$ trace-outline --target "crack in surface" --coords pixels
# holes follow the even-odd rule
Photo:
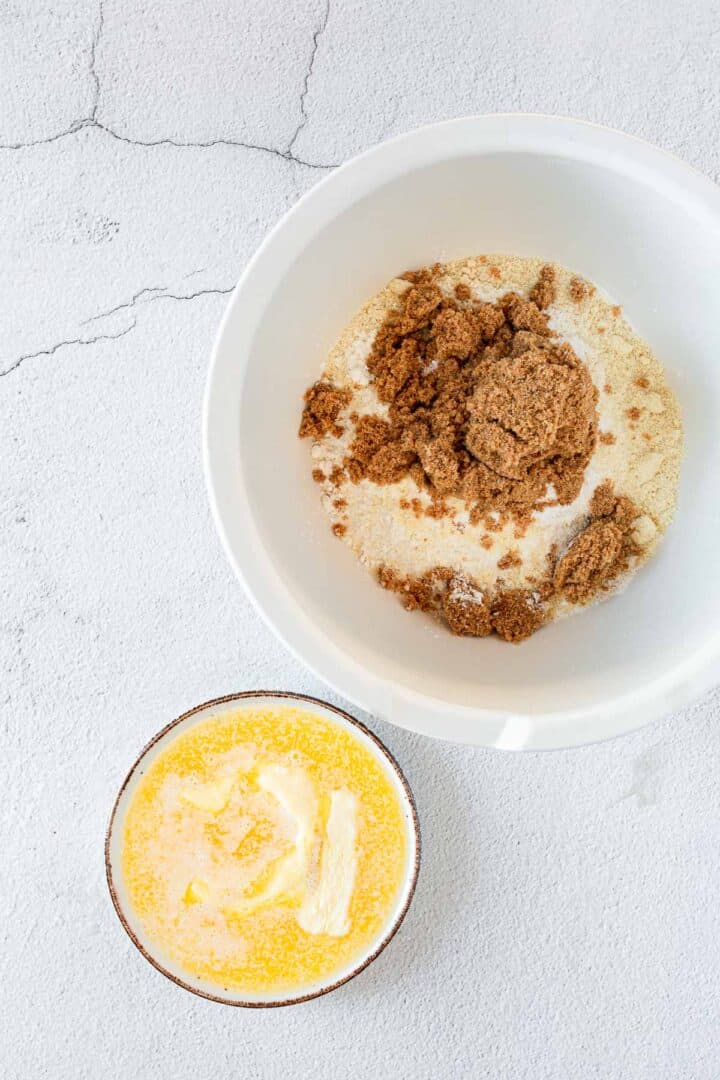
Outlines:
[[[184,140],[167,137],[150,140],[137,139],[121,135],[109,127],[99,122],[93,121],[92,125],[117,140],[134,146],[147,147],[153,147],[167,145],[183,148],[206,148],[218,146],[236,147],[260,152],[271,155],[307,168],[323,170],[337,168],[337,163],[324,163],[310,162],[295,155],[289,150],[285,151],[262,144],[242,141],[230,138],[217,138],[205,140]]]
[[[97,50],[104,27],[104,0],[99,0],[98,20],[91,43],[89,68],[90,70],[90,76],[93,81],[94,87],[94,94],[89,119],[95,121],[100,98],[100,84],[99,77],[96,70],[96,56]]]
[[[90,317],[79,325],[86,325],[109,317],[119,312],[133,309],[137,304],[143,304],[165,299],[180,301],[190,301],[202,296],[213,295],[228,295],[234,290],[235,284],[228,287],[207,288],[201,289],[189,294],[177,294],[168,292],[168,286],[154,287],[145,287],[134,294],[129,300],[122,302],[114,307]],[[197,273],[203,271],[193,271]]]
[[[134,294],[132,298],[81,322],[82,326],[107,318],[119,312],[132,310],[137,304],[150,303],[159,300],[192,301],[202,296],[213,295],[228,295],[234,290],[235,285],[219,288],[204,288],[189,294],[178,294],[166,292],[166,287],[146,287]],[[81,337],[62,341],[50,347],[20,356],[7,368],[0,372],[0,379],[18,369],[25,361],[45,356],[51,356],[61,348],[77,345],[89,345],[108,340],[115,340],[124,336],[137,326],[138,321],[134,320],[129,326],[116,333],[99,334],[90,338]]]
[[[28,141],[12,143],[4,143],[0,144],[0,150],[19,150],[49,144],[62,139],[70,135],[74,134],[88,126],[93,126],[94,122],[87,119],[74,120],[69,127],[51,135]]]
[[[142,289],[135,293],[131,299],[120,303],[114,307],[83,320],[80,324],[81,326],[89,324],[111,316],[119,312],[133,308],[138,302],[142,301],[144,297],[148,297],[145,302],[164,294],[166,287],[147,287]]]
[[[101,334],[91,338],[79,338],[62,341],[48,348],[20,356],[7,368],[0,373],[0,378],[4,377],[19,368],[25,361],[45,356],[51,356],[62,348],[77,345],[89,345],[108,340],[115,340],[124,336],[136,327],[136,321],[116,334]]]
[[[145,140],[123,135],[91,116],[73,121],[69,127],[52,135],[24,142],[8,143],[0,143],[0,150],[20,150],[52,143],[84,130],[97,130],[117,141],[133,146],[150,148],[168,145],[180,148],[201,149],[222,146],[232,147],[264,153],[301,166],[316,170],[330,170],[338,167],[338,163],[324,163],[312,162],[299,157],[288,150],[283,150],[262,144],[221,137],[204,140],[184,140],[167,137]]]
[[[327,26],[330,12],[330,0],[326,0],[324,14],[320,24],[313,34],[313,44],[307,69],[303,81],[299,104],[300,110],[300,120],[288,144],[287,153],[290,154],[301,132],[307,124],[308,118],[305,103],[309,87],[309,81],[312,74],[320,40]]]
[[[199,297],[209,295],[228,295],[234,291],[235,284],[226,288],[212,288],[202,289],[190,294],[185,294],[179,295],[167,292],[161,294],[150,299],[157,300],[169,299],[179,301],[193,300]]]
[[[138,147],[174,146],[179,148],[200,149],[224,146],[260,152],[310,169],[329,170],[337,167],[337,163],[312,162],[297,156],[292,149],[297,138],[307,121],[305,101],[317,51],[319,39],[326,27],[330,8],[330,0],[326,0],[325,12],[321,24],[313,35],[313,46],[300,97],[301,118],[286,150],[264,144],[227,137],[185,140],[168,136],[155,139],[141,139],[124,135],[97,119],[101,93],[101,87],[96,65],[97,53],[104,28],[104,0],[99,0],[97,21],[90,44],[89,65],[89,75],[93,85],[93,99],[88,115],[75,119],[64,129],[47,136],[25,141],[0,143],[0,150],[21,150],[50,144],[85,130],[96,130],[119,142]]]

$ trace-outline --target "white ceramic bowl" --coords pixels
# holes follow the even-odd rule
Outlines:
[[[413,796],[400,767],[384,744],[363,725],[342,710],[311,697],[283,692],[249,691],[219,698],[193,708],[169,724],[153,738],[141,752],[122,784],[112,811],[105,842],[105,861],[107,882],[115,910],[126,932],[145,959],[177,985],[200,996],[229,1005],[256,1008],[297,1004],[325,994],[341,986],[367,967],[385,948],[400,927],[414,895],[420,864],[420,830]],[[126,812],[140,780],[147,768],[177,735],[195,724],[234,708],[268,707],[268,703],[305,709],[352,732],[376,758],[390,780],[403,808],[407,840],[407,859],[402,886],[395,903],[380,931],[364,952],[331,977],[293,993],[286,991],[276,994],[241,995],[238,991],[220,987],[216,984],[190,975],[147,936],[128,899],[121,868],[122,836]]]
[[[394,139],[347,163],[311,190],[270,233],[244,273],[229,303],[216,341],[206,392],[204,426],[206,474],[215,518],[231,562],[260,612],[297,656],[347,698],[390,722],[437,737],[509,749],[566,747],[616,735],[687,703],[715,682],[720,643],[720,498],[720,189],[677,159],[637,139],[578,121],[536,116],[487,116],[442,123]],[[296,438],[303,391],[321,372],[326,351],[355,310],[392,276],[410,267],[482,252],[507,252],[559,261],[608,290],[658,355],[681,402],[686,428],[686,452],[677,518],[658,554],[621,596],[545,629],[516,648],[497,640],[460,639],[402,606],[374,584],[347,548],[332,536],[310,473],[309,447]]]

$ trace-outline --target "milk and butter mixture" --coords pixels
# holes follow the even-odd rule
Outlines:
[[[242,709],[200,722],[176,737],[149,767],[132,798],[123,828],[122,873],[131,903],[151,941],[194,976],[247,992],[294,990],[328,976],[356,957],[380,930],[393,907],[403,879],[407,856],[404,812],[387,773],[358,738],[324,718],[291,707],[271,710]]]

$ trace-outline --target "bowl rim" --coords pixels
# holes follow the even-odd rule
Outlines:
[[[422,851],[421,831],[415,798],[405,775],[394,755],[380,738],[363,723],[343,709],[317,697],[300,693],[259,689],[237,692],[211,699],[188,710],[168,723],[143,746],[127,773],[114,800],[105,836],[104,848],[105,876],[114,910],[124,930],[137,950],[158,971],[176,985],[204,999],[233,1007],[246,1008],[275,1008],[304,1003],[332,992],[360,974],[381,954],[400,929],[414,897],[420,870]],[[407,891],[403,902],[392,922],[369,954],[340,978],[311,992],[276,999],[250,1000],[221,997],[191,984],[168,970],[146,947],[133,930],[123,909],[114,880],[111,843],[118,810],[124,793],[138,768],[152,748],[180,723],[209,708],[257,698],[285,701],[289,700],[320,707],[338,716],[352,728],[357,728],[372,742],[380,755],[385,758],[399,781],[408,810],[415,849],[403,879],[403,886]]]
[[[696,652],[648,683],[592,704],[536,713],[471,707],[443,701],[382,677],[357,662],[311,620],[281,582],[273,563],[256,534],[251,506],[243,481],[223,475],[223,449],[215,435],[228,406],[216,387],[223,368],[224,339],[231,316],[256,276],[277,280],[292,261],[279,250],[285,233],[297,247],[299,234],[313,235],[325,223],[324,203],[335,213],[383,182],[416,167],[471,153],[512,152],[549,153],[606,167],[640,179],[677,200],[716,231],[720,229],[720,186],[685,161],[641,138],[590,121],[533,113],[500,113],[461,117],[423,126],[390,138],[349,159],[308,190],[273,226],[251,258],[230,297],[214,341],[203,401],[203,463],[212,515],[228,559],[258,613],[289,650],[318,677],[358,707],[373,713],[373,691],[391,706],[379,714],[388,722],[432,737],[506,750],[567,748],[597,742],[635,730],[670,711],[686,706],[719,681],[713,670],[720,652],[720,632],[708,638]],[[232,539],[226,518],[231,504],[242,507],[247,535],[241,547]],[[234,374],[240,384],[248,362],[248,351],[234,350]],[[442,734],[435,719],[440,713],[444,721]]]

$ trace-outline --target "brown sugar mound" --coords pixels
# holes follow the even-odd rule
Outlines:
[[[594,287],[579,277],[574,277],[570,282],[569,289],[570,297],[574,302],[579,303],[587,297],[592,295],[595,291]]]
[[[492,612],[493,628],[499,637],[507,641],[517,643],[527,638],[543,625],[545,615],[536,593],[523,589],[509,589],[499,591],[495,599]]]
[[[498,569],[505,570],[521,566],[522,564],[522,559],[519,553],[516,549],[511,549],[497,561],[497,565]]]
[[[606,481],[597,487],[590,502],[590,511],[593,517],[589,525],[576,536],[564,556],[556,562],[552,580],[554,589],[572,603],[586,604],[595,598],[599,592],[607,589],[618,576],[628,569],[631,557],[640,553],[632,537],[632,527],[640,512],[629,498],[614,496],[612,482]]]
[[[340,433],[336,423],[338,415],[350,401],[351,395],[349,391],[340,389],[325,381],[319,381],[309,388],[304,395],[305,404],[301,420],[299,434],[301,438],[307,437],[318,439],[330,432],[336,434]]]
[[[456,288],[453,296],[446,296],[435,282],[433,269],[404,275],[412,283],[378,330],[366,365],[378,400],[388,406],[387,420],[364,416],[356,420],[345,468],[354,483],[366,478],[377,484],[393,483],[408,475],[431,495],[427,512],[437,517],[444,513],[442,499],[451,496],[464,501],[474,522],[494,511],[526,522],[533,509],[541,509],[550,484],[559,503],[570,504],[580,491],[584,470],[598,438],[597,394],[588,371],[568,344],[557,340],[549,328],[545,309],[555,298],[555,270],[546,265],[528,298],[510,292],[493,304],[473,300],[468,288]],[[313,435],[319,427],[331,430],[341,406],[328,384],[316,384],[307,400],[301,433]]]
[[[483,598],[478,599],[471,596],[464,596],[462,591],[448,589],[444,596],[442,604],[442,613],[451,631],[456,635],[480,637],[489,636],[493,631],[493,626],[490,608]]]
[[[493,363],[480,374],[475,392],[468,403],[470,417],[465,436],[465,445],[477,461],[506,480],[519,482],[508,491],[522,504],[523,496],[532,507],[550,483],[554,483],[560,502],[571,502],[580,490],[585,466],[593,451],[597,435],[596,393],[587,369],[578,362],[567,364],[553,352],[533,349],[503,363]]]
[[[555,283],[556,273],[555,268],[551,265],[546,265],[541,269],[538,281],[530,293],[530,300],[534,302],[540,309],[548,308],[556,299],[556,292]]]
[[[621,529],[610,520],[603,520],[591,524],[577,537],[564,557],[559,561],[554,574],[554,586],[574,603],[582,603],[594,596],[598,587],[606,578],[615,565],[622,550],[623,536]]]
[[[577,604],[586,605],[602,592],[609,589],[620,575],[629,569],[631,558],[641,552],[632,538],[632,528],[640,512],[630,499],[615,495],[611,481],[605,481],[596,488],[590,503],[590,520],[574,539],[563,556],[559,558],[554,547],[549,554],[547,576],[531,589],[506,587],[500,583],[492,592],[483,591],[476,583],[446,567],[437,567],[421,575],[404,577],[385,567],[378,569],[377,578],[383,587],[399,594],[406,609],[426,611],[443,619],[454,634],[483,637],[493,633],[507,641],[518,643],[536,632],[550,616],[554,604],[561,599]],[[518,565],[511,552],[497,563],[500,568]]]
[[[454,574],[449,568],[439,567],[417,577],[402,577],[387,568],[379,568],[376,578],[384,588],[397,592],[401,596],[404,607],[409,611],[420,610],[438,615],[445,621],[452,632],[461,636],[484,637],[494,633],[506,641],[518,642],[533,634],[544,622],[545,612],[538,592],[522,589],[499,589],[488,596],[466,579]]]

